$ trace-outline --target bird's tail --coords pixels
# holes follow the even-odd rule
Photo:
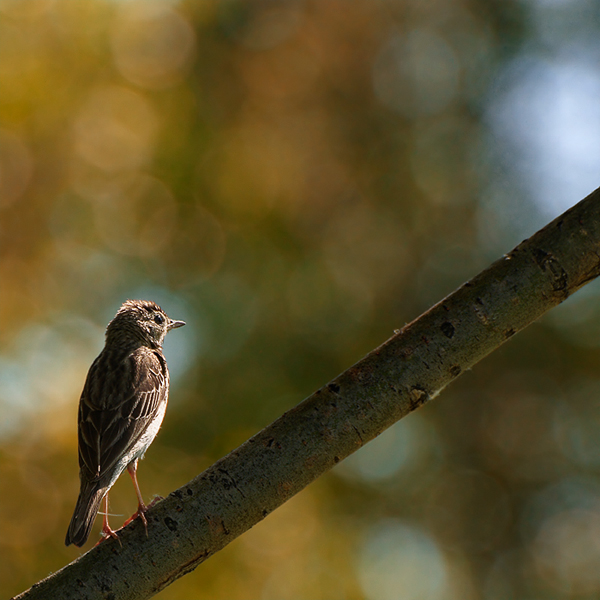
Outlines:
[[[98,488],[97,484],[89,484],[82,486],[72,518],[66,535],[65,544],[68,546],[72,543],[79,547],[83,546],[87,540],[89,536],[97,514],[101,502],[108,490],[108,487],[102,487]]]

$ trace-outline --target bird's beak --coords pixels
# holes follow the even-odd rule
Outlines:
[[[172,329],[178,328],[184,326],[186,323],[184,321],[176,320],[171,320],[170,318],[167,328],[168,332]]]

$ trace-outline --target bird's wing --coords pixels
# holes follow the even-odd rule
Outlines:
[[[168,373],[165,359],[160,352],[142,346],[123,359],[115,361],[109,352],[103,351],[90,368],[79,404],[79,462],[83,474],[91,480],[100,479],[112,470],[121,457],[131,450],[157,415],[168,394]]]

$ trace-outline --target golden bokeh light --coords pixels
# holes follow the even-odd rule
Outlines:
[[[575,202],[589,173],[597,177],[598,126],[596,49],[600,20],[585,2],[357,1],[0,0],[0,555],[0,590],[14,595],[79,556],[62,542],[77,490],[76,407],[88,367],[101,348],[105,325],[125,298],[147,297],[189,324],[164,345],[172,376],[171,403],[164,424],[139,473],[144,494],[166,496],[343,370],[548,221],[557,200]],[[364,600],[394,598],[444,600],[591,600],[599,595],[600,398],[600,284],[591,284],[459,379],[444,394],[381,435],[204,564],[156,596],[163,600]],[[130,482],[123,478],[111,494],[112,511],[133,513]]]

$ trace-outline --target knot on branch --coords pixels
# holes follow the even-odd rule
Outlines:
[[[454,336],[455,330],[455,329],[452,323],[448,321],[445,321],[440,327],[440,328],[443,334],[450,339]]]
[[[408,395],[410,402],[410,411],[414,410],[425,403],[429,398],[428,393],[420,386],[416,385],[409,390]]]
[[[551,283],[553,291],[558,292],[562,292],[568,297],[568,275],[560,263],[559,260],[550,253],[536,247],[531,247],[531,253],[535,261],[542,271],[547,272],[551,275],[552,280]]]

